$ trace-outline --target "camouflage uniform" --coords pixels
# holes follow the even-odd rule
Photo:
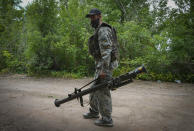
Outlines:
[[[92,88],[97,84],[101,83],[111,79],[112,77],[112,73],[113,69],[117,67],[117,61],[111,61],[112,44],[112,35],[111,30],[109,27],[105,26],[100,26],[96,31],[93,36],[90,37],[89,42],[89,50],[90,54],[94,57],[95,63],[95,70],[96,68],[95,75],[95,79],[99,77],[100,73],[103,72],[106,74],[106,77],[95,83],[90,87]],[[109,119],[111,118],[112,108],[112,103],[110,91],[108,87],[104,87],[103,89],[96,91],[90,94],[90,104],[91,110],[97,113],[100,113],[103,118],[105,119]]]

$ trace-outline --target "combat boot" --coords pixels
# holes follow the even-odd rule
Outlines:
[[[113,121],[110,117],[110,119],[106,119],[103,118],[96,120],[94,124],[98,126],[102,126],[113,127]]]
[[[99,118],[99,113],[95,112],[91,109],[90,108],[88,113],[84,113],[83,116],[84,119],[90,119],[95,118]]]

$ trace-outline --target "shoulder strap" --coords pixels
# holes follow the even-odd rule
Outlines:
[[[114,30],[116,29],[112,28],[113,27],[108,24],[103,22],[97,29],[95,33],[95,37],[98,38],[98,32],[101,27],[109,27],[110,29],[116,31]]]

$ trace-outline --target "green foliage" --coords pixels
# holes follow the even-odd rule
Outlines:
[[[90,20],[85,18],[85,16],[91,8],[99,8],[102,12],[103,21],[109,23],[116,28],[120,47],[120,54],[121,58],[119,68],[113,72],[114,76],[118,76],[134,69],[143,64],[147,67],[148,73],[139,75],[137,79],[152,80],[173,81],[178,79],[184,82],[193,82],[194,67],[194,22],[194,9],[192,0],[177,0],[175,2],[179,8],[173,9],[167,7],[167,0],[159,0],[155,1],[143,0],[70,0],[35,0],[24,9],[19,6],[20,0],[5,0],[0,2],[0,69],[2,73],[11,72],[25,72],[30,75],[62,77],[69,78],[69,77],[78,78],[86,76],[92,76],[94,73],[94,63],[93,58],[89,55],[87,41],[94,31],[90,25]]]
[[[53,0],[34,0],[32,4],[27,7],[27,28],[28,26],[27,35],[27,47],[25,50],[25,57],[27,61],[26,68],[27,66],[27,72],[30,74],[44,72],[50,69],[52,69],[55,63],[54,58],[53,46],[57,41],[58,43],[58,39],[55,33],[56,33],[57,21],[57,3]]]
[[[48,34],[46,37],[42,38],[40,34],[41,33],[37,31],[33,31],[31,35],[29,32],[29,38],[31,38],[32,39],[28,39],[29,44],[28,47],[25,52],[26,58],[28,60],[27,65],[27,70],[30,72],[40,72],[42,70],[47,70],[51,68],[53,64],[51,48],[51,44],[52,44],[54,39],[52,35]]]
[[[58,71],[51,71],[49,75],[47,75],[53,77],[66,78],[75,78],[76,79],[84,77],[83,76],[83,75],[76,73],[72,73],[64,71],[56,72]]]
[[[116,24],[115,23],[112,25],[116,25],[116,29],[117,29],[120,46],[121,51],[121,58],[127,58],[132,59],[136,57],[140,57],[145,55],[147,52],[148,48],[152,47],[153,46],[151,42],[151,34],[147,29],[140,26],[136,23],[133,21],[129,22],[127,22],[122,25]]]
[[[165,74],[163,73],[160,74],[152,72],[147,72],[149,73],[143,74],[138,75],[137,79],[148,80],[155,80],[153,81],[159,80],[163,81],[174,82],[176,80],[181,80],[183,82],[188,82],[193,83],[194,81],[194,75],[192,74],[183,74],[181,75],[173,74],[169,72]]]
[[[1,72],[5,73],[6,72],[18,72],[16,73],[24,72],[25,68],[23,67],[25,67],[25,63],[24,63],[20,61],[15,57],[14,56],[14,55],[9,52],[10,51],[5,50],[3,51],[2,52],[2,57],[4,58],[2,58],[4,62],[6,68],[4,68]]]
[[[8,56],[9,52],[12,56],[19,56],[18,49],[19,43],[20,45],[19,40],[21,33],[21,27],[22,27],[21,23],[23,10],[19,5],[21,1],[22,0],[1,0],[0,3],[0,70],[4,69],[5,68],[11,68],[6,66],[10,66],[10,64],[8,64],[11,58],[10,58],[11,56]],[[7,55],[6,52],[5,51],[7,51]]]

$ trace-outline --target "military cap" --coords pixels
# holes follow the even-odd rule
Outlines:
[[[95,8],[91,9],[90,12],[86,15],[86,19],[87,18],[93,15],[97,15],[101,14],[101,11],[99,9]]]

